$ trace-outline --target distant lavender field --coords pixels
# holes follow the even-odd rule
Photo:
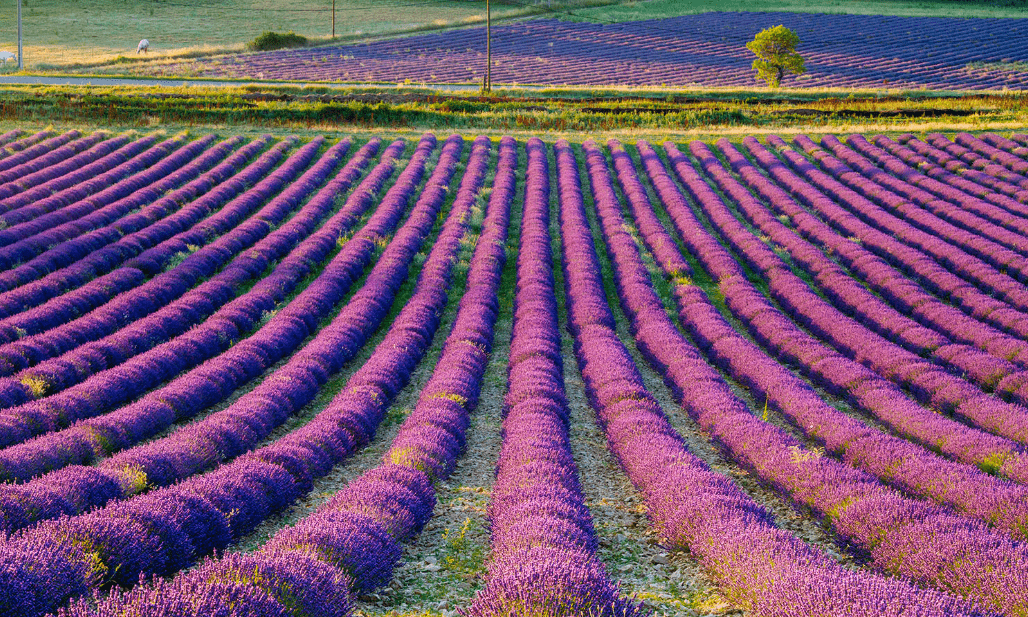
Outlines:
[[[676,86],[749,86],[755,83],[751,54],[743,45],[765,27],[783,24],[798,32],[808,70],[806,75],[786,77],[784,85],[798,87],[889,87],[947,89],[1023,89],[1028,83],[1028,71],[970,68],[972,62],[994,63],[1028,61],[1028,20],[932,18],[776,13],[710,13],[673,18],[606,25],[537,20],[493,28],[494,82],[505,84]],[[194,71],[209,76],[294,80],[441,83],[482,83],[485,65],[482,27],[364,44],[245,54],[171,66],[170,72]]]

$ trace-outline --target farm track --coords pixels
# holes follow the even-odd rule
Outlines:
[[[186,596],[207,612],[229,595],[254,612],[289,605],[304,615],[495,615],[534,603],[652,609],[658,615],[885,614],[1028,615],[1028,553],[1024,551],[1025,378],[1021,367],[1028,299],[1014,284],[1015,268],[995,270],[996,241],[1013,242],[1028,185],[1028,138],[962,135],[782,142],[654,147],[425,138],[417,145],[284,140],[168,139],[167,179],[201,156],[206,161],[150,197],[141,192],[105,225],[130,225],[132,242],[103,244],[0,294],[10,320],[47,306],[98,317],[152,281],[186,273],[166,306],[224,279],[223,296],[168,338],[111,343],[109,357],[92,357],[90,338],[64,344],[84,382],[50,390],[16,376],[0,383],[29,388],[34,401],[2,411],[0,514],[10,536],[0,543],[0,614],[42,615],[70,604],[69,617],[105,616]],[[10,168],[68,175],[74,161],[110,135],[1,135]],[[129,195],[130,164],[92,184],[68,184],[68,212],[86,217]],[[924,309],[903,325],[902,347],[878,341],[907,302],[963,316],[948,325]],[[135,269],[142,285],[84,292],[82,286],[119,269]],[[149,359],[173,343],[182,355],[152,368],[133,358],[133,344]],[[108,326],[112,342],[164,310]],[[859,305],[833,301],[848,280],[867,298]],[[18,344],[70,326],[56,316]],[[924,286],[911,265],[926,264],[941,274]],[[535,506],[518,517],[518,490]],[[903,219],[880,210],[886,203],[905,212]],[[996,223],[970,234],[982,216]],[[249,175],[236,181],[225,161]],[[566,581],[533,589],[531,580]]]
[[[290,87],[321,86],[337,87],[342,89],[368,85],[362,82],[324,84],[323,82],[311,81],[222,80],[210,79],[142,78],[134,77],[96,77],[29,75],[0,75],[0,84],[25,85],[80,86],[127,86],[150,87],[191,87],[195,88],[238,87],[250,84],[258,84]],[[479,87],[475,85],[447,84],[432,85],[433,90],[445,92],[475,92]],[[408,87],[404,84],[377,84],[377,87],[388,89],[402,89]],[[544,89],[544,86],[535,87],[525,86],[529,89]]]

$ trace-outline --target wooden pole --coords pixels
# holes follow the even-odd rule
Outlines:
[[[491,92],[491,13],[490,0],[486,0],[487,18],[487,61],[485,86],[484,90],[487,92]]]
[[[334,39],[336,35],[336,0],[332,0],[332,38]]]
[[[18,0],[17,11],[17,23],[18,45],[18,68],[19,70],[23,69],[23,47],[22,24],[22,0]]]

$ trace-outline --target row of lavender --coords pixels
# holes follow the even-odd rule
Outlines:
[[[646,610],[621,597],[594,554],[596,543],[565,438],[556,290],[548,261],[547,207],[559,205],[567,320],[586,388],[612,451],[643,495],[664,542],[696,553],[735,601],[759,614],[1023,614],[1025,591],[1022,440],[967,426],[917,405],[917,399],[971,422],[982,417],[1007,426],[1024,408],[989,394],[994,389],[1017,401],[1021,356],[947,342],[957,329],[880,318],[895,298],[870,294],[841,313],[807,288],[808,281],[847,297],[846,273],[817,257],[815,245],[844,252],[815,208],[798,235],[765,208],[791,208],[791,219],[826,200],[752,141],[745,142],[756,164],[726,143],[717,144],[726,164],[703,144],[692,144],[692,159],[668,144],[666,161],[644,142],[638,145],[650,189],[641,181],[629,152],[612,142],[610,166],[595,143],[583,146],[590,193],[583,192],[575,150],[562,141],[554,147],[559,191],[550,196],[545,145],[534,139],[527,147],[528,169],[504,449],[491,513],[495,543],[488,585],[468,613],[629,614]],[[195,249],[215,281],[226,275],[230,297],[186,334],[161,336],[135,356],[129,342],[91,356],[89,339],[65,353],[86,381],[11,409],[13,444],[36,432],[38,438],[0,450],[10,480],[37,480],[3,486],[5,528],[17,532],[0,544],[5,586],[0,605],[12,614],[43,614],[76,599],[73,614],[132,614],[157,604],[163,614],[194,614],[245,606],[258,614],[347,614],[351,594],[387,583],[403,542],[417,534],[434,507],[433,481],[451,472],[488,356],[513,182],[515,145],[501,141],[493,196],[453,331],[428,388],[380,468],[359,479],[300,526],[284,530],[258,554],[211,561],[188,575],[126,594],[101,592],[107,585],[133,586],[140,576],[168,575],[240,537],[311,489],[313,481],[374,437],[375,427],[428,348],[446,302],[451,270],[489,161],[487,140],[476,140],[453,202],[414,292],[369,360],[313,421],[260,448],[274,428],[302,409],[375,332],[442,209],[463,148],[460,137],[449,138],[407,219],[389,242],[434,155],[436,141],[428,135],[360,231],[348,236],[392,174],[402,143],[386,147],[380,162],[364,175],[379,144],[372,140],[342,167],[349,144],[308,143],[237,201],[201,219],[226,227]],[[685,409],[740,462],[782,493],[820,513],[879,570],[953,593],[931,593],[866,572],[851,572],[779,529],[768,513],[686,451],[623,345],[604,291],[587,211],[594,204],[622,304],[638,346],[666,378]],[[961,137],[950,146],[931,136],[915,164],[951,187],[966,180],[935,172],[929,159],[960,171],[958,157],[1016,196],[1024,150],[1010,139]],[[922,180],[855,138],[868,160],[825,141],[861,174],[835,167],[835,191],[850,185],[887,202],[887,186],[942,211],[964,195]],[[665,313],[620,207],[611,167],[646,246],[673,284],[682,322],[700,348],[694,347]],[[957,273],[1007,291],[1004,305],[966,318],[1015,321],[1017,296],[1003,274],[976,266]],[[869,237],[879,224],[919,237],[867,199],[850,203]],[[782,359],[876,420],[856,420],[827,404]],[[219,403],[281,359],[287,362],[231,404],[197,422],[173,426]],[[767,399],[763,421],[733,395],[725,376]],[[719,309],[689,277],[712,277],[726,303]],[[388,245],[359,291],[343,302],[378,245]],[[145,370],[186,371],[150,394]],[[827,184],[827,175],[794,151],[793,167]],[[876,338],[875,329],[900,332],[911,353]],[[768,281],[768,297],[747,282],[745,263]],[[797,432],[824,445],[838,460],[806,450]],[[975,258],[923,241],[952,264]],[[880,423],[941,453],[942,457],[878,429]],[[978,361],[1004,372],[1001,380],[968,370]],[[70,420],[58,411],[98,416],[55,433]],[[767,407],[794,425],[793,434],[769,422]],[[756,344],[723,318],[727,310],[749,329]],[[773,252],[748,228],[753,224],[782,248]],[[174,354],[210,359],[190,371]],[[652,209],[657,204],[675,226],[676,239]],[[1020,340],[999,328],[988,342]],[[969,198],[978,215],[1002,215]],[[88,194],[103,190],[71,183],[68,188]],[[874,140],[913,161],[898,144]],[[985,294],[965,282],[967,299]],[[950,299],[919,292],[941,307]],[[774,181],[796,180],[785,192]],[[869,160],[891,172],[881,178]],[[170,426],[168,437],[145,442]]]
[[[590,180],[623,303],[639,345],[680,397],[686,409],[738,459],[783,493],[825,515],[844,539],[861,548],[879,569],[949,591],[1004,614],[1024,614],[1025,554],[1022,546],[983,524],[907,496],[888,485],[951,503],[955,510],[977,516],[1020,539],[1024,526],[1016,520],[1024,489],[947,461],[849,418],[825,405],[810,388],[738,333],[699,289],[682,277],[687,268],[668,254],[675,241],[657,226],[646,194],[617,144],[613,150],[620,181],[667,276],[676,282],[682,320],[697,340],[706,341],[710,360],[724,367],[727,374],[775,399],[775,407],[802,428],[841,445],[846,463],[810,453],[790,434],[755,417],[744,405],[734,404],[722,381],[668,320],[621,215],[601,152],[586,143]],[[647,460],[637,468],[633,457],[621,458],[630,476],[646,488],[645,478],[654,477],[657,494],[674,490],[664,469],[651,458],[662,449],[650,440],[664,434],[675,443],[674,431],[659,428],[659,408],[648,396],[616,334],[613,314],[603,308],[604,292],[578,185],[578,168],[571,148],[559,142],[556,148],[561,191],[560,208],[569,322],[587,389],[615,453],[621,457],[621,441],[646,440],[634,454]],[[803,567],[770,576],[773,585],[754,580],[754,562],[746,563],[733,581],[730,560],[740,553],[729,552],[729,568],[718,569],[734,596],[760,614],[945,614],[983,610],[911,587],[890,587],[881,579],[834,581],[831,561],[812,568],[808,557],[799,557]],[[656,157],[651,156],[646,168],[670,214],[669,203],[678,203],[676,222],[689,250],[725,289],[746,281],[737,259],[690,214],[687,203]],[[719,199],[697,173],[685,174],[685,160],[673,164],[684,187],[706,193],[697,197],[707,216],[720,217],[706,208]],[[737,534],[751,541],[742,554],[760,564],[788,567],[788,558],[762,559],[750,534]],[[752,294],[743,306],[769,314],[776,310]],[[714,566],[719,555],[702,552],[686,538],[678,538]],[[578,602],[592,598],[590,585],[578,588]],[[720,535],[706,546],[721,549],[727,539]],[[867,468],[880,479],[861,473],[845,463]],[[663,511],[653,507],[651,517],[661,525]],[[746,585],[756,583],[759,591],[747,598]],[[625,610],[608,601],[610,615]],[[943,427],[959,434],[962,426],[952,423]],[[689,501],[680,497],[672,502],[675,510]],[[693,510],[689,519],[694,524],[704,513]],[[936,484],[943,477],[962,488]],[[771,550],[794,551],[773,543]],[[738,225],[725,233],[745,233]],[[724,513],[709,518],[723,524]],[[568,585],[577,578],[569,568]],[[738,317],[747,309],[732,307]],[[690,477],[692,487],[705,483]],[[669,145],[672,161],[678,152]],[[903,398],[894,388],[888,395]],[[783,325],[780,319],[764,325]]]
[[[946,89],[1024,88],[1028,81],[1023,72],[1007,69],[970,69],[969,63],[999,63],[1024,56],[1023,20],[959,19],[787,13],[711,13],[607,25],[549,20],[538,20],[495,27],[492,35],[493,81],[512,84],[753,86],[752,56],[743,46],[759,31],[782,23],[799,34],[808,72],[793,84],[812,87],[891,87]],[[484,31],[480,27],[356,45],[226,56],[156,69],[172,73],[186,70],[210,76],[292,80],[383,82],[481,83],[485,72]]]
[[[205,615],[223,610],[229,597],[236,615],[350,615],[351,593],[372,590],[388,582],[401,554],[399,543],[416,535],[431,515],[435,502],[433,482],[450,475],[462,448],[470,412],[476,404],[492,341],[493,325],[499,313],[498,291],[506,253],[506,240],[515,181],[516,145],[510,138],[501,141],[493,188],[455,320],[434,371],[385,456],[383,464],[359,476],[320,508],[294,526],[283,529],[256,553],[206,561],[201,567],[168,581],[93,600],[77,601],[62,615],[119,615],[139,611],[171,615]],[[330,406],[337,406],[334,423],[349,414],[362,413],[371,432],[401,383],[426,350],[439,319],[424,321],[442,308],[455,258],[487,166],[488,140],[477,140],[468,169],[446,224],[427,261],[416,291],[368,362],[350,380]]]
[[[163,439],[111,459],[100,474],[88,467],[70,475],[80,482],[60,484],[69,501],[95,492],[86,490],[90,484],[110,487],[104,500],[117,500],[100,511],[31,528],[11,539],[6,546],[16,553],[18,546],[46,546],[53,552],[31,576],[23,571],[17,583],[36,590],[6,598],[55,609],[68,599],[108,580],[131,585],[140,575],[175,571],[206,552],[222,546],[309,489],[311,477],[327,470],[325,456],[343,457],[368,436],[359,431],[340,435],[330,419],[310,422],[286,439],[187,482],[120,502],[138,491],[184,479],[253,448],[275,427],[312,400],[327,379],[358,351],[386,314],[415,254],[431,228],[460,155],[460,138],[450,140],[432,177],[437,186],[425,194],[362,288],[342,312],[282,367],[230,406],[198,423],[183,426]],[[268,341],[246,339],[249,355],[267,353],[269,343],[298,344],[318,329],[320,318],[344,297],[347,286],[356,279],[376,243],[400,217],[418,185],[435,142],[426,137],[408,168],[378,206],[382,217],[372,219],[310,286],[278,313],[282,318],[266,325]],[[225,362],[211,373],[216,380],[240,363],[238,357],[218,357]],[[339,229],[322,237],[323,251],[337,244]],[[45,504],[48,490],[41,485],[36,493]],[[195,389],[179,387],[188,396]],[[353,194],[366,203],[366,194]],[[308,249],[302,261],[313,258]],[[314,467],[314,474],[301,471]]]
[[[961,468],[899,443],[886,445],[893,438],[839,413],[808,394],[800,381],[791,390],[782,387],[795,379],[776,362],[788,359],[849,398],[902,433],[912,433],[932,448],[993,470],[1002,465],[1009,471],[1022,463],[1022,445],[997,439],[912,405],[894,388],[883,388],[875,380],[902,377],[882,369],[881,378],[857,364],[847,367],[836,354],[842,351],[872,369],[885,343],[837,313],[811,294],[796,296],[804,287],[763,243],[772,240],[793,255],[802,255],[803,248],[772,223],[774,216],[760,213],[761,204],[741,187],[725,167],[734,168],[752,189],[777,209],[790,201],[789,193],[776,192],[764,176],[747,173],[748,164],[725,141],[718,144],[730,165],[722,166],[702,143],[691,145],[696,166],[669,144],[668,154],[680,179],[722,238],[709,237],[687,207],[671,207],[673,195],[660,195],[690,251],[699,256],[710,276],[717,281],[732,314],[747,324],[754,337],[779,357],[761,362],[760,352],[723,322],[715,325],[716,311],[694,304],[683,307],[682,318],[694,336],[731,375],[764,396],[799,427],[850,462],[907,491],[925,495],[993,524],[1021,539],[1024,525],[1018,522],[1022,488],[990,479],[973,468]],[[875,512],[876,525],[860,522],[858,534],[846,529],[848,515],[862,499],[845,489],[837,496],[824,491],[792,496],[831,517],[837,530],[853,542],[902,510],[908,513],[888,521],[889,530],[903,530],[904,537],[864,536],[873,559],[891,555],[899,571],[964,594],[977,595],[999,609],[1016,614],[1023,610],[1023,588],[981,593],[985,573],[996,567],[997,557],[1009,563],[1010,582],[1023,580],[1023,550],[972,524],[943,553],[914,539],[918,533],[937,538],[942,528],[952,528],[956,521],[940,511],[946,522],[931,522],[926,510],[910,519],[910,505],[899,508],[893,513]],[[968,404],[964,419],[971,420],[971,409],[1001,425],[1016,422],[1024,409],[993,400],[952,374],[937,370],[930,382],[953,403],[937,407],[943,412]],[[751,287],[736,262],[741,258],[768,279],[770,296],[801,325],[835,346],[835,350],[811,340]],[[769,235],[762,239],[746,231],[725,205],[736,207]],[[804,231],[817,228],[793,201],[788,216]],[[817,201],[815,189],[786,185],[809,203],[828,204],[830,200]],[[839,244],[857,244],[839,235],[837,244],[825,242],[825,249],[846,251]],[[854,312],[868,322],[876,322],[876,313],[861,308]],[[908,569],[907,561],[938,564],[919,571]],[[795,479],[778,478],[768,469],[768,480],[795,486]],[[839,338],[848,336],[864,342],[858,350]],[[897,541],[905,545],[898,557],[887,544]],[[821,506],[843,497],[844,508]],[[904,359],[902,351],[894,349],[884,357]],[[735,257],[724,251],[722,240],[737,250]],[[910,372],[930,375],[932,364]],[[836,475],[832,493],[846,484]],[[732,198],[723,202],[711,185]],[[814,261],[808,246],[802,262]],[[748,139],[749,150],[759,152],[758,144]],[[859,207],[860,202],[837,200],[841,204]],[[907,356],[906,365],[921,359]],[[965,499],[972,493],[983,500]],[[961,140],[973,144],[969,135]]]
[[[462,445],[467,410],[474,405],[490,342],[491,323],[496,317],[496,293],[503,261],[515,164],[514,142],[508,140],[501,143],[500,162],[484,233],[474,258],[458,318],[434,377],[387,455],[387,465],[360,478],[312,517],[310,523],[282,533],[255,559],[235,557],[207,564],[168,587],[143,588],[132,594],[77,602],[69,611],[121,614],[136,607],[153,605],[164,614],[223,610],[229,599],[234,610],[252,613],[273,612],[284,603],[312,615],[347,611],[346,584],[360,590],[382,585],[398,555],[394,542],[417,532],[431,508],[432,492],[427,480],[448,474]],[[256,453],[265,467],[256,469],[250,455],[222,467],[211,476],[113,505],[88,515],[36,526],[7,540],[7,559],[12,562],[28,558],[30,546],[46,548],[14,580],[4,603],[21,613],[56,606],[108,580],[127,586],[135,576],[175,571],[194,557],[251,528],[269,509],[257,495],[272,488],[282,503],[295,491],[271,470],[278,463],[302,482],[327,471],[322,457],[296,457],[296,440],[289,436]],[[418,353],[426,348],[446,290],[445,280],[485,166],[483,144],[478,144],[450,215],[453,224],[445,227],[423,271],[420,289],[397,317],[379,348],[325,412],[325,422],[302,442],[336,440],[357,445],[370,439],[376,422],[401,384],[397,367],[413,368]],[[453,169],[453,152],[445,152],[430,183],[438,196]],[[114,466],[126,474],[121,484],[130,484],[132,473],[143,472],[148,480],[154,478],[153,456],[133,466]],[[357,294],[336,320],[347,325],[369,306]],[[378,270],[397,272],[389,253],[404,246],[398,235],[369,279],[370,287]],[[164,458],[176,447],[175,435],[150,449]],[[536,217],[549,206],[545,192],[526,215]],[[483,603],[507,614],[510,606],[502,596]],[[327,551],[337,573],[311,560]],[[38,488],[65,483],[52,476],[29,484]],[[545,180],[545,164],[529,180],[532,187]],[[66,497],[87,495],[80,480]],[[545,156],[545,147],[538,141],[532,146],[533,157]],[[346,445],[341,452],[329,451],[331,463],[346,455]],[[498,588],[521,592],[522,586],[508,582]],[[531,440],[537,426],[525,425],[525,438]],[[529,268],[548,273],[546,264],[528,263]],[[182,445],[196,449],[197,440],[187,436]],[[411,219],[429,223],[435,217],[422,215]],[[272,376],[270,387],[281,388],[283,382]],[[558,581],[563,571],[560,561],[553,575]],[[551,594],[551,589],[537,588],[536,596]],[[82,478],[84,471],[72,471],[70,478]],[[576,482],[572,464],[567,482]],[[47,505],[43,499],[26,511]],[[534,234],[546,236],[545,224]],[[252,416],[253,407],[239,409]]]
[[[602,308],[596,260],[582,260],[594,281],[592,319],[607,321],[603,330],[593,327],[589,334],[608,341],[589,358],[584,348],[578,351],[588,385],[588,364],[598,364],[593,380],[606,384],[604,395],[623,422],[633,417],[626,411],[633,407],[646,409],[646,415],[636,412],[635,421],[664,433],[662,448],[646,440],[644,431],[619,426],[622,438],[636,447],[620,456],[631,477],[638,474],[653,504],[651,514],[669,544],[687,547],[701,556],[737,601],[759,614],[954,614],[975,609],[946,596],[847,570],[773,526],[773,518],[722,478],[709,473],[702,462],[687,454],[637,376],[629,381],[620,375],[635,373],[629,354],[615,351],[620,345]],[[825,475],[856,480],[849,497],[877,484],[839,462],[822,460],[790,435],[758,418],[735,396],[723,378],[673,324],[655,291],[632,234],[624,219],[601,152],[589,142],[585,147],[594,202],[611,260],[620,300],[641,353],[660,371],[686,411],[728,449],[735,459],[758,473],[779,490],[818,486]],[[745,344],[697,288],[679,276],[675,291],[684,324],[691,325],[688,317],[698,315],[722,334],[722,343],[737,347]],[[616,175],[631,204],[631,212],[641,220],[652,219],[650,203],[632,167],[620,166]],[[650,164],[647,170],[664,203],[687,209],[687,203],[661,164]],[[696,224],[685,241],[693,254],[717,254],[722,247]],[[663,227],[647,225],[646,246],[674,245],[674,240]],[[578,215],[579,227],[585,228],[584,216]],[[668,480],[681,473],[681,482]],[[797,501],[803,493],[789,495]],[[730,521],[727,533],[721,527]]]
[[[308,237],[329,211],[339,206],[336,197],[351,184],[377,146],[375,142],[368,144],[350,164],[294,217],[291,212],[310,191],[324,182],[326,174],[338,165],[350,144],[344,141],[329,149],[299,182],[295,174],[309,163],[322,144],[316,141],[304,147],[286,164],[266,178],[293,141],[284,141],[240,174],[238,167],[267,145],[267,139],[260,139],[241,150],[217,174],[204,178],[205,184],[190,185],[185,192],[168,194],[163,204],[165,218],[157,216],[150,227],[141,224],[143,234],[122,238],[129,240],[124,246],[137,248],[127,255],[145,253],[148,246],[157,250],[154,263],[167,262],[183,249],[198,251],[190,246],[192,241],[202,246],[213,239],[217,249],[185,269],[195,282],[199,277],[213,275],[226,260],[258,240],[275,226],[281,227],[265,241],[261,242],[218,274],[235,285],[221,286],[232,295],[233,288],[262,273],[268,265],[290,250],[298,241]],[[207,320],[199,331],[191,332],[193,342],[183,347],[181,338],[174,340],[182,351],[207,353],[233,341],[231,336],[246,332],[246,323],[254,323],[276,306],[275,300],[283,297],[335,247],[338,239],[371,203],[375,190],[372,185],[364,188],[371,192],[357,197],[362,206],[334,218],[335,224],[326,225],[297,252],[292,262],[288,260],[279,266],[282,276],[267,278],[247,295],[249,302],[240,305],[220,322]],[[5,520],[9,529],[64,513],[82,511],[121,494],[129,494],[147,486],[144,468],[130,464],[108,466],[108,474],[89,467],[75,470],[55,483],[39,483],[38,491],[26,490],[8,485],[5,495]],[[139,439],[160,429],[161,416],[153,416],[157,410],[152,404],[136,411],[134,416],[123,414],[119,423],[110,424],[108,418],[98,427],[82,427],[73,436],[79,438],[79,446],[73,446],[66,440],[56,439],[35,450],[55,457],[104,456],[104,448],[89,452],[90,445],[119,448],[132,444],[125,439]],[[275,358],[268,354],[279,350],[259,340],[252,340],[249,349],[236,348],[236,357],[250,361],[250,366],[240,365],[238,359],[224,358],[221,367],[209,366],[210,385],[228,388],[220,395],[227,396],[234,386],[224,380],[223,375],[235,377],[238,384],[264,370],[252,365],[256,362],[273,363]],[[210,141],[208,137],[192,146],[193,169],[190,174],[170,174],[175,168],[156,166],[150,173],[165,180],[140,190],[162,194],[176,187],[164,181],[168,178],[178,178],[180,184],[233,150],[223,146],[211,150],[201,157],[196,156]],[[216,446],[219,427],[212,423],[206,434],[195,431],[193,439],[183,441],[180,450],[202,458],[233,456],[233,452]],[[156,365],[135,370],[135,377],[144,377],[159,382],[161,374],[146,369],[175,367],[175,356],[165,354]],[[125,294],[121,295],[123,319],[130,321],[148,315],[146,310],[125,314],[125,309],[150,299],[147,294],[137,295],[125,302]],[[297,306],[295,319],[300,326],[314,327],[318,320],[309,303]],[[289,335],[280,328],[269,333],[268,342],[282,345],[293,339],[295,345],[307,335],[302,331]],[[164,398],[160,402],[171,414],[189,411],[182,404],[191,402],[180,397]],[[220,432],[231,438],[227,443],[237,442],[238,426],[223,423]],[[228,199],[249,186],[255,187],[241,197],[236,208],[222,207]],[[165,466],[184,463],[181,457],[166,449],[162,453]],[[203,392],[180,387],[184,394],[198,398],[193,407],[203,408]],[[94,183],[90,186],[72,182],[73,190],[88,194],[102,189]],[[204,435],[215,447],[196,450],[196,436]],[[255,216],[245,217],[278,191],[283,191]],[[87,396],[82,402],[102,407],[109,401]],[[373,236],[365,245],[365,252],[370,253],[381,233],[372,232]],[[224,371],[228,366],[249,369],[250,375]],[[130,374],[123,381],[129,386],[139,388],[141,384]],[[159,472],[150,476],[154,484],[168,483]],[[432,142],[428,141],[421,157],[422,165],[432,148]],[[359,276],[361,267],[358,263],[348,275],[351,280]],[[407,194],[415,189],[418,176],[409,179]],[[161,462],[149,457],[150,469],[161,469]],[[390,217],[395,221],[403,213],[400,207]],[[141,270],[133,268],[137,280],[145,275]],[[229,146],[238,147],[239,139],[226,141]],[[131,195],[146,202],[139,190]],[[57,414],[63,413],[60,407],[49,406]],[[151,310],[162,306],[159,301],[150,305]],[[391,150],[394,157],[399,152],[395,145]],[[174,420],[164,415],[165,425]],[[378,184],[388,175],[379,174]],[[229,232],[219,237],[219,228]],[[331,308],[331,297],[327,297],[327,308]],[[178,237],[174,236],[175,230],[184,232]],[[56,241],[58,251],[65,246]],[[117,308],[107,313],[118,315]],[[190,288],[186,284],[177,293]],[[284,214],[289,220],[282,225]],[[336,291],[337,300],[343,295]],[[106,427],[107,432],[95,431]],[[201,468],[206,464],[197,460]],[[94,204],[100,210],[103,204]]]
[[[60,514],[76,514],[111,501],[107,508],[32,527],[7,539],[3,561],[14,567],[2,604],[14,614],[31,614],[62,606],[65,601],[107,584],[131,585],[137,577],[174,572],[199,556],[247,532],[260,520],[309,489],[310,481],[372,437],[375,425],[428,344],[445,296],[446,281],[486,164],[484,143],[477,143],[449,219],[423,271],[420,288],[395,321],[378,350],[325,411],[300,431],[230,463],[310,397],[328,375],[311,374],[312,364],[340,363],[359,347],[385,309],[419,241],[427,234],[454,170],[460,139],[451,137],[421,199],[403,229],[389,245],[364,287],[304,351],[232,406],[157,441],[101,461],[98,467],[69,466],[8,493],[7,527],[10,531]],[[321,603],[313,615],[346,610],[343,582],[363,590],[385,582],[397,551],[388,536],[400,541],[420,529],[432,494],[423,472],[437,477],[452,468],[487,356],[506,232],[515,163],[513,142],[504,141],[484,238],[475,256],[457,324],[439,366],[444,369],[423,395],[424,412],[412,414],[387,457],[388,465],[358,481],[314,516],[308,529],[282,534],[280,551],[272,547],[264,560],[231,559],[199,569],[201,579],[178,579],[193,593],[199,580],[208,582],[198,604],[186,596],[175,597],[200,612],[223,609],[228,596],[236,610],[275,610],[265,593],[285,581],[293,604],[297,584],[326,571],[300,553],[312,553],[311,540],[334,549],[349,549],[333,563],[344,571],[315,580],[330,585],[305,599]],[[174,387],[148,394],[149,405],[133,405],[7,451],[10,469],[39,469],[39,465],[61,467],[80,455],[91,460],[123,445],[104,438],[142,439],[174,420],[163,410]],[[221,376],[247,367],[238,363],[282,344],[282,324],[318,322],[310,301],[325,296],[324,282],[341,284],[329,265],[317,280],[257,333],[206,365],[205,380],[221,382],[227,393],[239,383]],[[289,230],[291,239],[309,229],[297,224],[305,212],[325,214],[326,197],[350,182],[376,144],[372,144],[269,240]],[[386,195],[379,210],[395,221],[434,143],[426,138],[397,186]],[[373,216],[363,232],[348,241],[336,260],[347,266],[381,240],[385,231]],[[350,198],[365,207],[391,168],[389,153]],[[245,589],[257,581],[211,586],[211,572],[245,578],[250,568],[261,572],[260,590]],[[106,609],[119,614],[150,597],[143,591],[131,596],[110,596]],[[204,393],[204,382],[186,378],[172,400],[182,404]],[[188,477],[224,460],[218,471],[134,498],[133,494]],[[305,242],[338,238],[340,225],[329,222]],[[294,253],[307,260],[279,265],[290,273],[316,260],[310,249]],[[407,490],[418,494],[408,514],[395,510]],[[290,284],[276,278],[277,270],[244,297],[254,294],[267,282],[273,290]],[[71,611],[92,611],[93,599],[77,603]],[[345,206],[332,221],[354,214]],[[184,610],[181,604],[162,608],[162,612]],[[314,387],[297,388],[314,376]],[[287,407],[280,392],[286,384],[288,401]],[[353,546],[353,533],[366,539]],[[369,507],[380,513],[368,520]]]

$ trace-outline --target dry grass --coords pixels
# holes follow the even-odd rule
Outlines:
[[[1024,133],[1028,125],[1024,122],[1004,122],[958,123],[933,121],[896,124],[865,123],[861,124],[803,125],[776,128],[762,127],[701,127],[694,130],[669,131],[645,129],[627,129],[598,132],[547,132],[544,138],[548,141],[562,139],[575,143],[581,143],[589,139],[605,141],[613,137],[630,144],[642,138],[655,144],[670,141],[681,144],[696,140],[712,143],[723,137],[733,142],[741,142],[746,135],[761,138],[773,133],[784,138],[804,134],[816,139],[825,134],[835,135],[852,133],[881,134],[893,137],[905,133],[923,134],[933,132],[952,134],[958,132],[995,132],[1007,135],[1013,132]],[[168,123],[160,125],[163,130],[173,132],[183,130],[195,135],[211,133],[220,135],[237,134],[253,138],[267,133],[281,138],[292,134],[307,139],[320,135],[329,138],[352,136],[362,139],[377,137],[385,139],[407,138],[415,140],[428,129],[440,136],[445,129],[366,127],[327,125],[312,125],[304,128],[288,127],[243,126],[214,123],[185,124]],[[74,129],[83,131],[106,130],[116,131],[131,130],[148,130],[144,124],[112,124],[94,120],[60,121],[40,120],[36,121],[0,121],[0,132],[16,129],[34,132],[45,129],[64,131]],[[485,135],[498,139],[506,134],[523,142],[532,137],[540,137],[540,131],[522,130],[477,129],[462,132],[466,135]]]

